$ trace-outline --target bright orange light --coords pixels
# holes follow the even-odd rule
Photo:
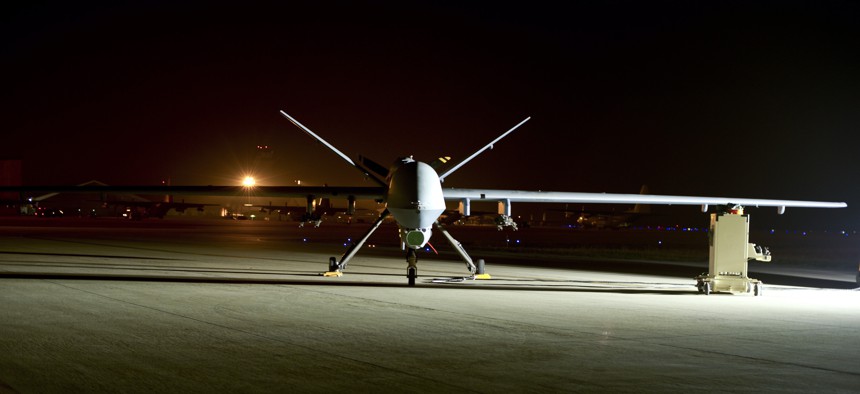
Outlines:
[[[255,186],[256,182],[254,178],[251,176],[247,176],[243,179],[242,184],[245,187],[250,187],[248,188]]]

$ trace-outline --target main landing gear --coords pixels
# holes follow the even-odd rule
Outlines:
[[[328,271],[321,275],[328,277],[339,277],[343,275],[343,271],[351,259],[390,213],[386,209],[377,220],[359,240],[351,245],[344,254],[339,261],[336,257],[330,257],[328,264]],[[484,272],[483,260],[479,260],[477,267],[460,243],[454,239],[440,223],[436,222],[435,227],[451,244],[464,262],[471,275],[469,279],[491,279],[490,275]],[[406,254],[407,266],[407,278],[409,286],[414,286],[418,277],[417,260],[418,262],[417,250],[412,248],[407,248]]]
[[[483,260],[478,260],[481,262],[477,267],[475,264],[460,242],[459,242],[450,235],[442,224],[437,221],[435,224],[436,228],[449,242],[453,246],[455,250],[466,265],[467,270],[469,270],[472,279],[491,279],[490,275],[484,272]]]
[[[339,277],[343,275],[342,271],[351,259],[390,213],[387,209],[386,209],[362,237],[358,242],[353,242],[341,258],[339,262],[335,257],[330,257],[329,262],[329,271],[323,273],[323,276],[330,277]]]

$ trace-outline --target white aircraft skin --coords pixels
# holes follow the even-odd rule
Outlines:
[[[525,119],[460,163],[440,175],[432,166],[409,157],[397,160],[381,179],[340,151],[286,113],[279,111],[285,117],[378,185],[371,187],[354,187],[256,186],[253,190],[255,195],[277,197],[335,198],[372,199],[384,203],[386,208],[362,238],[351,246],[340,259],[331,256],[327,275],[340,276],[349,261],[387,216],[392,215],[399,226],[402,244],[407,253],[407,275],[410,285],[414,285],[417,274],[417,255],[415,251],[428,243],[434,226],[452,245],[466,264],[473,278],[480,277],[480,273],[462,246],[437,222],[446,208],[445,200],[461,202],[463,216],[469,216],[471,200],[492,201],[502,204],[505,213],[499,219],[510,219],[512,202],[553,203],[586,203],[699,205],[705,213],[710,205],[738,205],[750,207],[776,207],[779,213],[784,213],[786,207],[827,208],[843,208],[848,205],[843,202],[831,202],[740,198],[596,193],[443,188],[441,183],[456,170],[529,120]],[[0,187],[0,192],[19,192],[23,201],[27,192],[167,194],[178,195],[246,195],[249,190],[240,186],[90,186],[54,186]],[[366,160],[379,171],[385,172],[384,167]]]
[[[402,245],[411,250],[409,257],[415,259],[414,250],[422,248],[429,240],[432,234],[432,227],[446,208],[439,175],[430,165],[415,160],[411,157],[402,158],[393,164],[384,182],[372,175],[336,148],[282,110],[281,114],[301,129],[331,150],[348,163],[361,171],[368,177],[385,187],[383,202],[386,208],[380,220],[390,213],[398,224]],[[336,270],[341,270],[353,255],[348,251],[341,260],[339,268],[329,267]],[[362,244],[369,234],[357,244]]]
[[[388,214],[392,214],[400,229],[401,242],[407,250],[409,284],[413,285],[417,271],[415,250],[424,246],[430,240],[433,224],[442,231],[461,256],[474,276],[475,266],[460,244],[453,239],[437,221],[446,208],[445,200],[456,200],[463,203],[465,216],[469,215],[470,200],[496,201],[504,204],[505,216],[509,217],[511,202],[565,203],[667,204],[672,205],[700,205],[705,213],[709,205],[736,205],[760,207],[765,206],[777,207],[779,213],[784,213],[786,207],[839,208],[848,206],[842,202],[830,202],[714,197],[626,194],[557,192],[534,191],[442,188],[442,181],[453,172],[529,120],[525,119],[457,165],[440,175],[432,166],[409,157],[401,159],[392,166],[384,182],[370,174],[365,168],[355,163],[347,156],[282,110],[282,115],[374,181],[385,187],[384,203],[387,208],[366,235],[337,262],[333,256],[330,261],[330,270],[339,274],[349,260]]]
[[[706,212],[708,205],[729,205],[733,204],[751,207],[777,207],[779,212],[783,214],[785,207],[824,208],[845,208],[847,204],[840,202],[830,202],[787,200],[740,198],[724,197],[707,197],[664,195],[564,192],[540,191],[500,190],[476,189],[461,189],[449,188],[443,190],[446,200],[468,199],[498,201],[548,203],[569,203],[638,204],[681,205],[702,205]]]
[[[444,196],[438,174],[429,164],[413,160],[411,157],[402,159],[398,166],[393,169],[388,177],[389,181],[385,202],[387,208],[401,228],[401,240],[408,248],[417,249],[423,247],[430,239],[432,226],[439,218],[446,208]]]

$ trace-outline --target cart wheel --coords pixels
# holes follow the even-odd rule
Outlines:
[[[762,296],[763,294],[763,283],[757,283],[754,288],[754,295],[757,296]]]
[[[708,296],[711,292],[711,284],[710,282],[706,282],[704,285],[703,289],[703,293]]]

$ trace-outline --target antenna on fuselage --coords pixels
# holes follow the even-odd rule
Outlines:
[[[493,145],[512,132],[530,119],[530,117],[527,117],[519,123],[509,130],[504,133],[488,144],[474,153],[463,161],[458,164],[445,172],[445,173],[439,176],[440,181],[444,182],[445,178],[452,173],[487,149],[492,149]]]
[[[332,145],[303,125],[284,111],[282,109],[280,113],[299,128],[331,150],[339,156],[345,161],[363,173],[364,177],[371,179],[382,186],[386,186],[386,183],[370,173],[368,170],[356,163],[346,155]]]

